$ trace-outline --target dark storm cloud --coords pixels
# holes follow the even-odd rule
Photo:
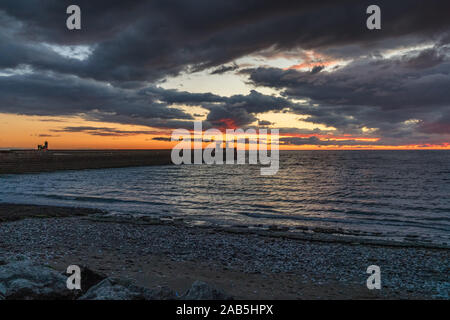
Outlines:
[[[324,66],[315,66],[315,68],[314,66],[310,72],[313,74],[317,73],[323,70],[324,68]]]
[[[333,105],[371,105],[383,108],[419,107],[424,105],[435,106],[449,105],[450,97],[450,91],[448,87],[450,80],[450,60],[448,56],[445,61],[437,65],[432,65],[428,68],[412,68],[408,61],[404,66],[401,61],[392,59],[372,59],[356,60],[348,65],[333,72],[312,73],[307,71],[285,70],[274,68],[261,68],[249,70],[250,78],[256,85],[260,85],[284,89],[284,95],[299,98],[309,98],[316,102]]]
[[[192,93],[175,90],[166,90],[159,87],[148,87],[140,90],[117,88],[99,81],[82,79],[77,77],[47,72],[38,74],[31,73],[0,77],[0,112],[29,115],[56,116],[79,115],[88,120],[111,122],[169,128],[192,128],[193,116],[175,107],[177,105],[200,106],[210,111],[207,118],[206,127],[216,123],[220,124],[222,119],[230,119],[233,123],[244,126],[256,120],[255,113],[263,111],[278,110],[296,105],[285,99],[269,96],[253,91],[247,95],[237,95],[229,97],[223,97],[209,93],[203,94]]]
[[[359,141],[355,140],[322,140],[318,138],[313,136],[313,137],[304,138],[296,137],[284,137],[279,139],[280,145],[294,145],[298,146],[305,145],[333,146],[341,146],[346,145],[344,146],[355,145],[373,145],[377,143],[364,141],[364,142]]]
[[[84,44],[93,46],[93,54],[85,61],[70,61],[63,65],[57,58],[53,65],[49,63],[52,59],[39,49],[40,55],[32,54],[33,59],[25,59],[19,54],[16,59],[7,60],[11,66],[29,62],[34,66],[96,79],[123,84],[146,80],[153,81],[187,70],[198,70],[223,64],[237,58],[269,48],[278,51],[299,47],[304,49],[339,50],[343,47],[356,45],[364,52],[382,48],[382,40],[403,37],[413,37],[415,41],[439,38],[442,30],[448,29],[450,22],[447,16],[450,6],[448,2],[435,0],[381,1],[377,3],[383,9],[383,30],[371,33],[365,26],[366,15],[365,10],[370,3],[364,1],[350,0],[338,3],[334,1],[239,1],[235,0],[215,1],[198,0],[194,1],[77,1],[82,10],[82,29],[78,32],[71,32],[65,28],[65,9],[71,2],[58,0],[48,1],[27,0],[25,5],[20,1],[3,0],[0,6],[6,16],[1,20],[7,20],[14,29],[13,43],[17,45],[22,41],[36,45],[42,42],[57,44]],[[19,47],[8,51],[24,51]],[[399,44],[388,41],[390,46]]]
[[[272,68],[262,68],[247,70],[254,84],[272,87],[282,90],[282,95],[287,98],[308,99],[310,105],[296,106],[292,108],[295,113],[310,115],[306,120],[338,128],[348,133],[356,133],[363,127],[379,129],[378,134],[393,136],[410,135],[403,127],[405,121],[415,120],[428,125],[422,125],[422,132],[450,134],[448,130],[448,116],[450,112],[450,57],[440,49],[434,48],[396,58],[387,59],[375,58],[358,59],[345,66],[331,72],[312,73],[307,71],[287,70]]]
[[[228,72],[237,70],[239,67],[238,65],[234,64],[232,65],[225,65],[220,67],[216,69],[211,72],[209,73],[213,75],[214,75],[227,73]]]
[[[119,89],[100,82],[83,80],[77,77],[50,73],[17,75],[6,77],[0,77],[0,112],[30,115],[67,115],[99,111],[108,114],[124,115],[137,118],[180,119],[193,119],[190,115],[178,109],[167,107],[167,104],[158,101],[152,97],[132,90]]]
[[[159,141],[166,141],[164,142],[172,141],[171,137],[156,137],[152,138],[152,140]]]
[[[40,134],[37,136],[42,138],[49,137],[59,137],[59,135],[55,135],[45,134]]]
[[[419,131],[421,132],[431,134],[443,134],[450,135],[450,106],[447,110],[447,113],[433,121],[425,121],[421,123],[420,122]]]
[[[450,2],[437,0],[376,1],[382,10],[382,30],[370,31],[366,28],[366,8],[373,2],[356,0],[341,1],[233,0],[220,1],[192,0],[76,1],[82,10],[82,30],[70,31],[65,27],[66,9],[73,2],[62,0],[2,0],[0,6],[0,70],[14,75],[6,77],[0,75],[0,112],[33,115],[82,115],[85,119],[166,128],[192,128],[192,115],[173,106],[179,105],[200,106],[209,111],[205,128],[215,125],[246,126],[257,120],[257,114],[269,111],[288,111],[308,116],[307,121],[336,127],[339,133],[362,134],[362,128],[376,128],[374,134],[383,135],[383,140],[395,143],[417,139],[426,143],[448,138],[450,94],[449,85]],[[354,59],[349,65],[329,72],[320,64],[306,72],[265,68],[242,71],[256,85],[281,89],[283,97],[273,97],[253,91],[249,94],[224,97],[211,93],[193,93],[159,88],[154,85],[170,76],[211,68],[213,75],[237,70],[234,60],[254,53],[269,57],[302,50],[312,50],[327,59]],[[433,43],[432,48],[404,54],[400,58],[382,59],[385,50]],[[90,53],[80,60],[56,52],[68,50],[67,45],[84,45]],[[308,103],[300,104],[292,102],[293,98],[307,99]],[[33,73],[21,72],[21,68],[29,68]]]
[[[54,132],[58,132],[81,133],[86,133],[91,135],[100,136],[129,136],[145,134],[154,134],[156,131],[142,130],[131,131],[129,130],[120,130],[112,128],[104,127],[80,126],[70,126],[72,127],[67,127],[60,129],[54,129],[50,131]]]
[[[259,126],[269,126],[273,124],[272,122],[264,120],[259,120],[258,123]]]
[[[283,144],[288,145],[315,145],[324,143],[319,139],[320,138],[314,137],[302,138],[298,137],[285,137],[279,139],[279,142],[282,146]]]
[[[411,68],[424,69],[433,67],[438,65],[445,61],[446,57],[446,54],[442,48],[433,48],[424,50],[417,54],[412,56],[408,56],[404,57],[404,65]],[[447,50],[447,48],[444,49]]]
[[[170,104],[176,104],[197,105],[201,103],[214,102],[225,102],[226,98],[215,94],[209,93],[192,93],[185,91],[181,91],[174,89],[165,89],[158,87],[147,87],[138,91],[142,94],[151,97],[157,97],[166,102]]]
[[[211,122],[213,125],[218,126],[228,124],[239,127],[246,126],[257,120],[255,114],[271,111],[280,111],[297,105],[286,99],[262,94],[254,90],[252,90],[249,95],[235,95],[228,98],[224,98],[222,103],[211,105],[206,104],[202,107],[210,111],[207,117],[207,121]]]

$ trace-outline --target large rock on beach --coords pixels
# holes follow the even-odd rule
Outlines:
[[[81,300],[144,300],[144,299],[141,293],[135,290],[128,288],[119,281],[115,279],[107,278],[96,285],[90,288],[84,295],[79,298]]]
[[[232,300],[232,297],[226,294],[226,293],[219,289],[204,282],[200,281],[195,281],[192,285],[180,299],[187,300]]]
[[[20,258],[16,258],[6,262],[0,260],[0,300],[66,300],[70,299],[91,300],[175,300],[179,299],[186,300],[229,300],[233,298],[220,290],[202,281],[195,281],[185,294],[179,297],[175,291],[165,286],[159,286],[151,289],[137,286],[130,280],[109,278],[86,267],[81,267],[81,290],[68,290],[67,285],[67,279],[69,275],[65,274],[46,266],[37,265],[31,260]]]
[[[44,266],[40,266],[34,265],[30,260],[19,260],[17,261],[12,261],[8,263],[4,262],[0,263],[0,299],[12,299],[29,300],[70,299],[74,295],[66,286],[66,278],[57,271],[51,268]]]
[[[144,296],[145,300],[175,300],[177,299],[177,295],[175,291],[166,286],[161,286],[156,288],[150,289],[145,289],[144,292]]]
[[[81,300],[172,300],[176,299],[176,295],[174,291],[167,287],[161,287],[150,289],[136,286],[129,282],[117,279],[108,278],[89,289],[87,293],[79,298]]]

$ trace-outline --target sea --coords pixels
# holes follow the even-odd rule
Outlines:
[[[260,175],[260,165],[175,165],[68,171],[34,174],[0,175],[0,202],[98,208],[107,211],[111,215],[173,217],[199,224],[286,230],[301,230],[317,234],[356,238],[361,240],[376,239],[409,245],[422,244],[450,247],[450,151],[388,151],[360,150],[344,151],[317,150],[313,151],[281,151],[278,174],[270,176]]]

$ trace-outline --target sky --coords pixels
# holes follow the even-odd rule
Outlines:
[[[275,128],[280,130],[280,146],[287,149],[450,149],[450,2],[445,0],[348,1],[182,0],[127,1],[45,0],[1,0],[0,5],[0,148],[33,148],[47,140],[51,149],[150,149],[169,148],[175,144],[168,139],[175,128],[193,129],[193,121],[202,120],[204,128]],[[68,30],[66,9],[71,3],[81,7],[81,30]],[[368,30],[366,8],[374,3],[381,8],[381,30]]]

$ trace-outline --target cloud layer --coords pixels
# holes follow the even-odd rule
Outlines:
[[[194,117],[185,107],[199,106],[208,111],[205,127],[217,126],[242,127],[257,123],[262,126],[272,125],[267,121],[258,121],[258,115],[267,112],[289,112],[294,117],[305,116],[304,121],[336,128],[336,133],[380,138],[378,144],[436,144],[450,142],[450,18],[450,2],[434,0],[377,1],[382,10],[382,30],[370,31],[365,28],[367,2],[358,0],[336,1],[236,1],[177,0],[169,1],[76,1],[82,10],[82,30],[75,32],[65,29],[65,9],[72,2],[59,0],[39,1],[2,0],[0,7],[0,112],[31,115],[60,116],[80,115],[89,120],[138,125],[161,128],[191,128]],[[255,88],[247,94],[224,95],[163,89],[159,86],[169,77],[207,70],[212,75],[235,74],[247,80]],[[268,60],[278,57],[296,57],[302,61],[293,70],[264,66],[250,67],[236,64],[238,58],[257,56]],[[92,134],[128,134],[101,130],[83,130]],[[280,96],[261,93],[263,87],[274,89]],[[325,144],[308,137],[308,143]],[[290,139],[286,143],[303,142]],[[315,60],[307,55],[314,52]]]

